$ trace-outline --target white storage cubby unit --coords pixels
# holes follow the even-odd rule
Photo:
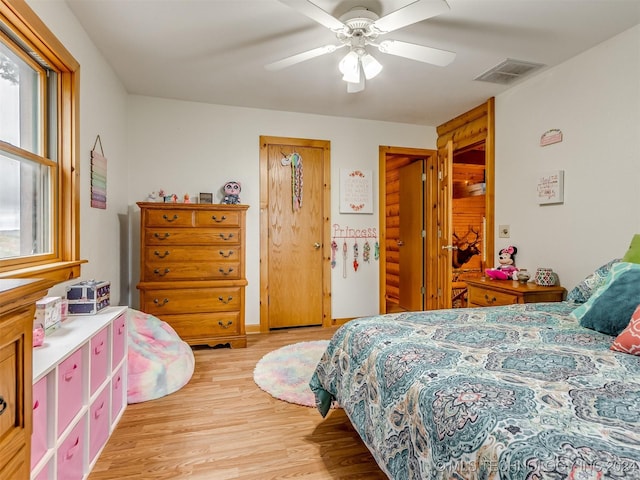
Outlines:
[[[85,480],[126,408],[127,341],[126,320],[126,307],[108,307],[93,315],[71,316],[54,332],[46,336],[44,345],[33,349],[33,425],[31,457],[31,480]]]

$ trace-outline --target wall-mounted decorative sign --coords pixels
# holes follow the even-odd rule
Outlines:
[[[372,170],[346,169],[340,169],[340,213],[361,213],[369,214],[373,213],[373,189]]]
[[[537,192],[538,205],[563,203],[564,199],[564,171],[560,170],[540,174],[537,183]]]
[[[558,129],[551,129],[542,134],[540,141],[540,146],[545,146],[557,143],[562,142],[563,138],[562,130]]]
[[[98,134],[91,153],[91,207],[102,209],[106,209],[107,193],[107,188],[106,184],[107,178],[107,160],[104,156],[104,153],[100,137]],[[100,153],[95,149],[99,143],[100,149]]]

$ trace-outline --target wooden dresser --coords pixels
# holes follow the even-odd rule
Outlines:
[[[0,479],[26,480],[30,478],[30,468],[32,421],[32,337],[35,302],[46,295],[53,282],[46,280],[22,279],[21,280],[0,280]]]
[[[140,291],[140,309],[169,323],[186,342],[192,345],[228,345],[232,347],[246,347],[245,317],[245,221],[247,205],[176,204],[140,202],[141,216],[141,258],[140,281],[137,287]]]
[[[484,277],[483,278],[467,279],[465,281],[468,287],[468,307],[480,307],[516,304],[546,302],[557,302],[562,301],[566,292],[565,288],[560,286],[540,286],[532,282],[524,283],[513,280],[495,280]]]

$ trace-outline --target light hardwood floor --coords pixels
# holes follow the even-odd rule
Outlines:
[[[312,327],[249,335],[247,349],[223,349],[195,348],[196,367],[192,379],[183,389],[160,399],[128,406],[121,420],[90,475],[88,480],[143,479],[192,479],[196,480],[257,479],[365,479],[369,480],[386,479],[342,410],[334,410],[323,419],[315,408],[304,407],[277,400],[257,387],[253,380],[253,367],[263,355],[282,346],[301,341],[330,338],[335,330]]]

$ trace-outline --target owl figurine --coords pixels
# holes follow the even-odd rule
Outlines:
[[[241,183],[234,181],[230,181],[224,184],[223,189],[224,196],[221,202],[223,204],[240,204],[239,194],[241,190]]]

